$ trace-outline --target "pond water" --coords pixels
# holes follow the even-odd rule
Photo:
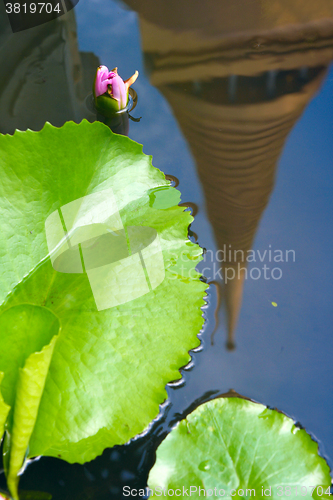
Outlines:
[[[167,1],[133,0],[129,6],[112,0],[80,1],[71,13],[43,26],[13,34],[1,10],[0,58],[1,64],[0,131],[12,133],[16,127],[38,129],[46,120],[59,127],[65,120],[93,119],[85,102],[98,63],[117,69],[125,79],[138,70],[140,75],[134,86],[139,102],[132,115],[143,119],[138,123],[130,122],[129,137],[142,144],[144,153],[153,155],[153,166],[178,179],[183,204],[190,203],[196,213],[191,238],[207,250],[199,268],[211,284],[204,313],[207,320],[200,336],[203,348],[193,354],[192,363],[184,370],[182,383],[168,386],[169,398],[160,411],[162,415],[145,434],[128,445],[109,450],[92,462],[80,467],[46,457],[30,464],[21,480],[21,489],[51,492],[55,500],[122,498],[122,486],[145,487],[157,445],[175,422],[203,401],[232,389],[247,397],[284,412],[300,423],[319,443],[321,453],[333,467],[333,316],[332,312],[333,182],[332,158],[333,74],[330,63],[333,58],[333,11],[324,0],[311,5],[288,6],[290,2],[276,1],[271,9],[264,3],[239,1],[224,10],[217,1],[195,2],[189,10],[185,1]]]

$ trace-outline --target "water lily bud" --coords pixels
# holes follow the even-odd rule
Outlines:
[[[117,72],[117,68],[115,68],[110,72],[106,66],[99,66],[97,70],[93,90],[95,104],[97,111],[107,117],[112,117],[118,111],[122,110],[127,106],[128,100],[129,88],[136,80],[138,76],[138,71],[130,78],[124,81],[122,79]]]

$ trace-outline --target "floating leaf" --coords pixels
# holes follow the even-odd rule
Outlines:
[[[155,490],[159,487],[174,491],[178,489],[177,493],[180,498],[186,498],[183,488],[189,493],[191,488],[191,498],[196,499],[203,498],[205,489],[207,496],[230,498],[253,497],[278,499],[288,497],[294,500],[298,495],[307,498],[315,497],[318,485],[323,499],[331,483],[328,464],[318,454],[318,446],[305,431],[295,427],[294,422],[283,414],[247,400],[232,397],[216,399],[200,406],[183,420],[167,437],[158,448],[156,463],[150,473],[148,482],[150,489]]]
[[[151,165],[151,158],[142,153],[142,147],[126,137],[115,135],[104,124],[83,122],[79,125],[69,122],[59,129],[47,123],[41,132],[17,132],[12,136],[0,136],[0,371],[4,374],[1,386],[0,425],[7,419],[8,479],[13,495],[16,499],[16,474],[22,465],[26,449],[28,457],[47,455],[81,463],[93,459],[107,447],[124,443],[142,431],[158,413],[160,405],[166,398],[165,384],[180,377],[179,369],[191,360],[188,351],[200,344],[197,336],[203,323],[202,310],[206,286],[194,268],[201,259],[201,248],[187,240],[187,229],[193,217],[176,204],[179,197],[161,172]]]

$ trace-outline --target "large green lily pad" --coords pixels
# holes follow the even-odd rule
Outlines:
[[[202,310],[206,286],[195,269],[203,251],[187,239],[187,230],[193,216],[178,205],[179,193],[151,163],[151,157],[142,154],[142,146],[125,137],[113,134],[104,124],[83,122],[79,125],[69,122],[59,129],[47,123],[41,132],[17,132],[12,136],[0,136],[0,369],[2,373],[0,405],[0,425],[7,421],[6,458],[9,484],[15,495],[17,474],[28,448],[28,457],[46,455],[82,463],[96,457],[107,447],[124,443],[144,430],[159,411],[159,406],[166,398],[165,384],[180,377],[179,368],[190,362],[189,350],[199,345],[198,335],[203,323]]]
[[[329,498],[329,488],[331,481],[328,464],[318,454],[318,446],[305,431],[295,426],[292,420],[280,412],[268,409],[262,405],[238,398],[221,398],[209,402],[198,407],[170,433],[158,448],[156,462],[150,473],[148,483],[150,488],[158,495],[160,489],[171,490],[180,498],[186,498],[191,493],[191,498],[198,499],[206,496],[229,498],[270,498],[275,500],[287,497],[291,500],[298,498]]]

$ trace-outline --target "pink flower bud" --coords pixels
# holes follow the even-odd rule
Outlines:
[[[138,76],[138,70],[130,79],[123,81],[117,72],[117,68],[115,68],[110,72],[106,66],[100,66],[97,70],[93,90],[93,94],[94,96],[96,109],[102,114],[110,118],[116,112],[125,108],[128,102],[128,89],[136,80]]]

